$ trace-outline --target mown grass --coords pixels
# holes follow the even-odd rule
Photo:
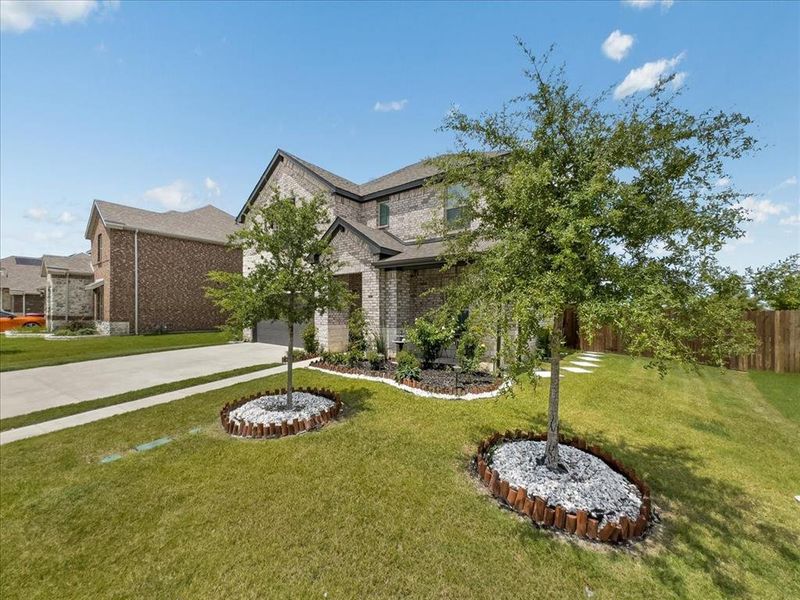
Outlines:
[[[233,377],[277,366],[278,362],[244,367],[158,385],[88,401],[54,407],[0,420],[0,431],[17,428],[101,408],[169,392]]]
[[[223,344],[229,341],[229,334],[224,332],[195,332],[154,335],[93,337],[84,339],[78,338],[67,340],[46,340],[42,338],[33,338],[25,339],[0,336],[0,371],[5,371],[77,362],[81,361],[150,352]]]
[[[298,370],[297,385],[326,386],[339,390],[347,407],[345,419],[316,433],[267,442],[230,439],[218,426],[218,410],[225,401],[284,382],[280,376],[218,390],[70,430],[3,446],[0,455],[0,595],[4,598],[323,598],[411,597],[426,598],[583,598],[590,589],[596,598],[786,598],[800,596],[800,522],[795,494],[800,493],[800,426],[776,410],[768,388],[756,386],[747,374],[703,368],[697,373],[672,372],[663,380],[635,359],[609,355],[591,375],[566,374],[562,384],[563,428],[604,446],[642,474],[651,485],[663,522],[652,537],[632,550],[600,549],[549,534],[499,508],[475,482],[468,469],[478,441],[496,429],[545,427],[546,386],[517,388],[516,397],[468,402],[440,401],[415,397],[385,385]],[[175,436],[173,443],[145,453],[128,452],[135,445],[167,435]],[[118,451],[123,459],[99,465],[101,457]],[[798,403],[799,376],[787,390]]]

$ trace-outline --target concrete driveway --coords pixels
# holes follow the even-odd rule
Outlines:
[[[7,418],[52,407],[105,397],[157,385],[263,363],[280,363],[286,351],[286,347],[259,343],[241,343],[158,352],[79,362],[69,364],[4,372],[0,373],[0,417]],[[67,345],[71,342],[53,342]]]

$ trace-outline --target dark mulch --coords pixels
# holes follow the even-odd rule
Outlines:
[[[487,372],[463,373],[458,373],[456,381],[456,373],[451,367],[442,365],[431,369],[421,369],[419,383],[436,388],[447,388],[456,387],[456,382],[459,388],[469,392],[471,387],[499,384],[500,379],[492,374]],[[371,369],[369,363],[365,361],[354,366],[363,374],[376,377],[388,376],[393,379],[397,364],[387,361],[384,368],[379,370]]]

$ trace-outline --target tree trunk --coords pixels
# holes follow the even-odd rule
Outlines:
[[[548,425],[547,440],[545,450],[545,466],[552,470],[557,470],[559,461],[558,445],[559,423],[560,351],[563,328],[563,312],[559,311],[554,317],[550,340],[551,363],[550,374],[550,386],[548,412]]]
[[[293,320],[294,304],[294,294],[290,294],[289,304],[288,333],[289,336],[287,358],[287,386],[286,403],[287,409],[293,409],[293,403],[292,396],[293,394],[293,375],[292,371],[293,365],[293,336],[294,324]]]

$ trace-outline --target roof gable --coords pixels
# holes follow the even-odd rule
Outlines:
[[[323,238],[329,242],[341,231],[346,230],[354,234],[368,245],[374,254],[378,254],[388,256],[393,256],[400,253],[404,250],[405,246],[401,241],[386,232],[370,228],[360,223],[351,222],[341,217],[337,217],[323,235]]]
[[[85,235],[90,240],[95,220],[99,218],[107,228],[114,229],[139,230],[144,233],[187,239],[216,244],[226,244],[229,236],[239,229],[233,216],[211,205],[187,211],[175,211],[157,212],[95,199]]]

